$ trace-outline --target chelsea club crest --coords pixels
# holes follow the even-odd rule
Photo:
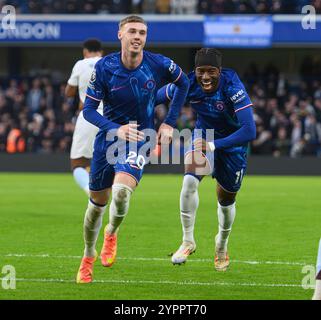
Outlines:
[[[224,111],[224,109],[225,107],[223,102],[221,101],[217,101],[215,105],[215,108],[219,111]]]

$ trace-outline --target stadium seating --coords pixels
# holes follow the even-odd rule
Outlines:
[[[301,12],[302,6],[309,4],[314,5],[317,13],[321,13],[321,5],[320,1],[314,0],[270,0],[266,1],[258,0],[187,0],[137,0],[133,1],[129,0],[122,1],[110,0],[105,1],[97,0],[70,0],[66,1],[60,0],[47,0],[43,1],[37,0],[30,0],[26,1],[20,0],[9,0],[1,2],[4,4],[10,4],[15,6],[20,13],[41,14],[106,14],[110,13],[115,14],[129,14],[127,13],[151,14],[220,14],[224,13],[229,14],[233,13],[242,14],[254,14],[252,13],[264,14],[268,13],[275,14],[297,14]]]

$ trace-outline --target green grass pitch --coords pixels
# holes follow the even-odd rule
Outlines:
[[[87,285],[78,285],[74,282],[83,250],[82,223],[87,201],[85,194],[77,187],[70,174],[0,174],[0,272],[5,265],[13,265],[16,270],[16,290],[4,290],[0,284],[0,299],[311,299],[313,290],[302,288],[301,283],[306,274],[301,272],[304,265],[315,265],[321,224],[320,177],[245,177],[242,188],[238,196],[236,218],[230,238],[229,249],[231,264],[227,272],[223,273],[216,272],[213,266],[214,238],[217,228],[215,181],[207,177],[200,185],[200,206],[197,214],[196,231],[197,250],[183,266],[173,266],[170,262],[169,253],[177,249],[181,241],[181,229],[179,217],[179,197],[182,175],[145,175],[132,197],[129,213],[119,233],[118,259],[112,268],[104,268],[97,260],[94,271],[95,282]],[[97,249],[100,253],[102,242],[102,232],[99,237]],[[104,223],[108,220],[105,214]]]

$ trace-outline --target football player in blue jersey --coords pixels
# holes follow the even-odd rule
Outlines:
[[[177,89],[174,94],[169,113],[158,131],[159,143],[169,143],[171,139],[176,120],[185,101],[189,86],[188,78],[172,60],[162,55],[153,53],[143,50],[146,42],[147,32],[146,22],[139,16],[129,16],[120,21],[119,26],[118,37],[121,43],[121,51],[107,55],[97,62],[88,86],[83,113],[85,119],[100,128],[95,140],[89,185],[90,193],[90,198],[84,220],[84,233],[85,249],[77,277],[77,283],[87,283],[93,281],[93,265],[97,255],[95,247],[103,216],[110,194],[112,194],[112,199],[109,210],[109,221],[104,232],[104,242],[101,254],[101,261],[104,266],[109,267],[115,262],[117,249],[117,235],[119,227],[128,211],[131,195],[142,177],[145,160],[143,155],[136,152],[130,151],[130,143],[138,143],[138,149],[148,141],[141,130],[154,128],[154,108],[158,90],[167,83],[174,82]],[[120,151],[119,156],[124,158],[114,162],[110,150],[115,150],[111,147],[119,140],[125,141],[125,155]],[[103,101],[103,115],[99,114],[96,110],[101,100]],[[114,129],[116,140],[107,138]]]
[[[195,55],[195,70],[189,74],[190,85],[187,100],[197,115],[196,125],[189,150],[185,154],[185,173],[180,198],[180,214],[183,231],[183,240],[182,244],[172,257],[172,263],[177,264],[184,263],[189,255],[195,251],[196,245],[194,238],[194,228],[196,212],[199,204],[198,187],[204,175],[210,174],[217,180],[218,218],[219,226],[215,241],[215,268],[219,271],[225,271],[230,263],[227,251],[228,238],[235,218],[235,204],[236,196],[246,171],[247,161],[247,146],[249,141],[255,139],[256,129],[252,111],[252,103],[245,89],[236,72],[230,69],[222,68],[222,54],[214,48],[202,48]],[[158,91],[157,103],[164,102],[172,97],[177,89],[176,84],[169,84]],[[214,140],[209,140],[207,133],[214,129]],[[200,130],[200,136],[194,133]]]

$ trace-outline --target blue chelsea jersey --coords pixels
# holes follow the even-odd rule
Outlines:
[[[121,61],[121,52],[109,54],[97,62],[87,89],[87,96],[95,100],[103,100],[103,114],[108,120],[122,125],[127,124],[131,121],[135,121],[140,125],[139,130],[147,128],[154,128],[154,110],[157,90],[168,82],[176,82],[180,77],[183,71],[172,60],[160,54],[155,54],[147,51],[143,51],[143,59],[140,65],[136,68],[131,70],[124,67]]]
[[[196,128],[201,129],[205,132],[206,129],[215,129],[215,139],[223,138],[229,135],[239,129],[240,125],[236,116],[236,112],[253,105],[248,95],[244,86],[235,71],[231,69],[223,68],[221,74],[218,87],[216,91],[212,93],[204,93],[196,80],[195,73],[191,72],[188,76],[190,81],[190,87],[187,100],[195,111],[197,115]]]

